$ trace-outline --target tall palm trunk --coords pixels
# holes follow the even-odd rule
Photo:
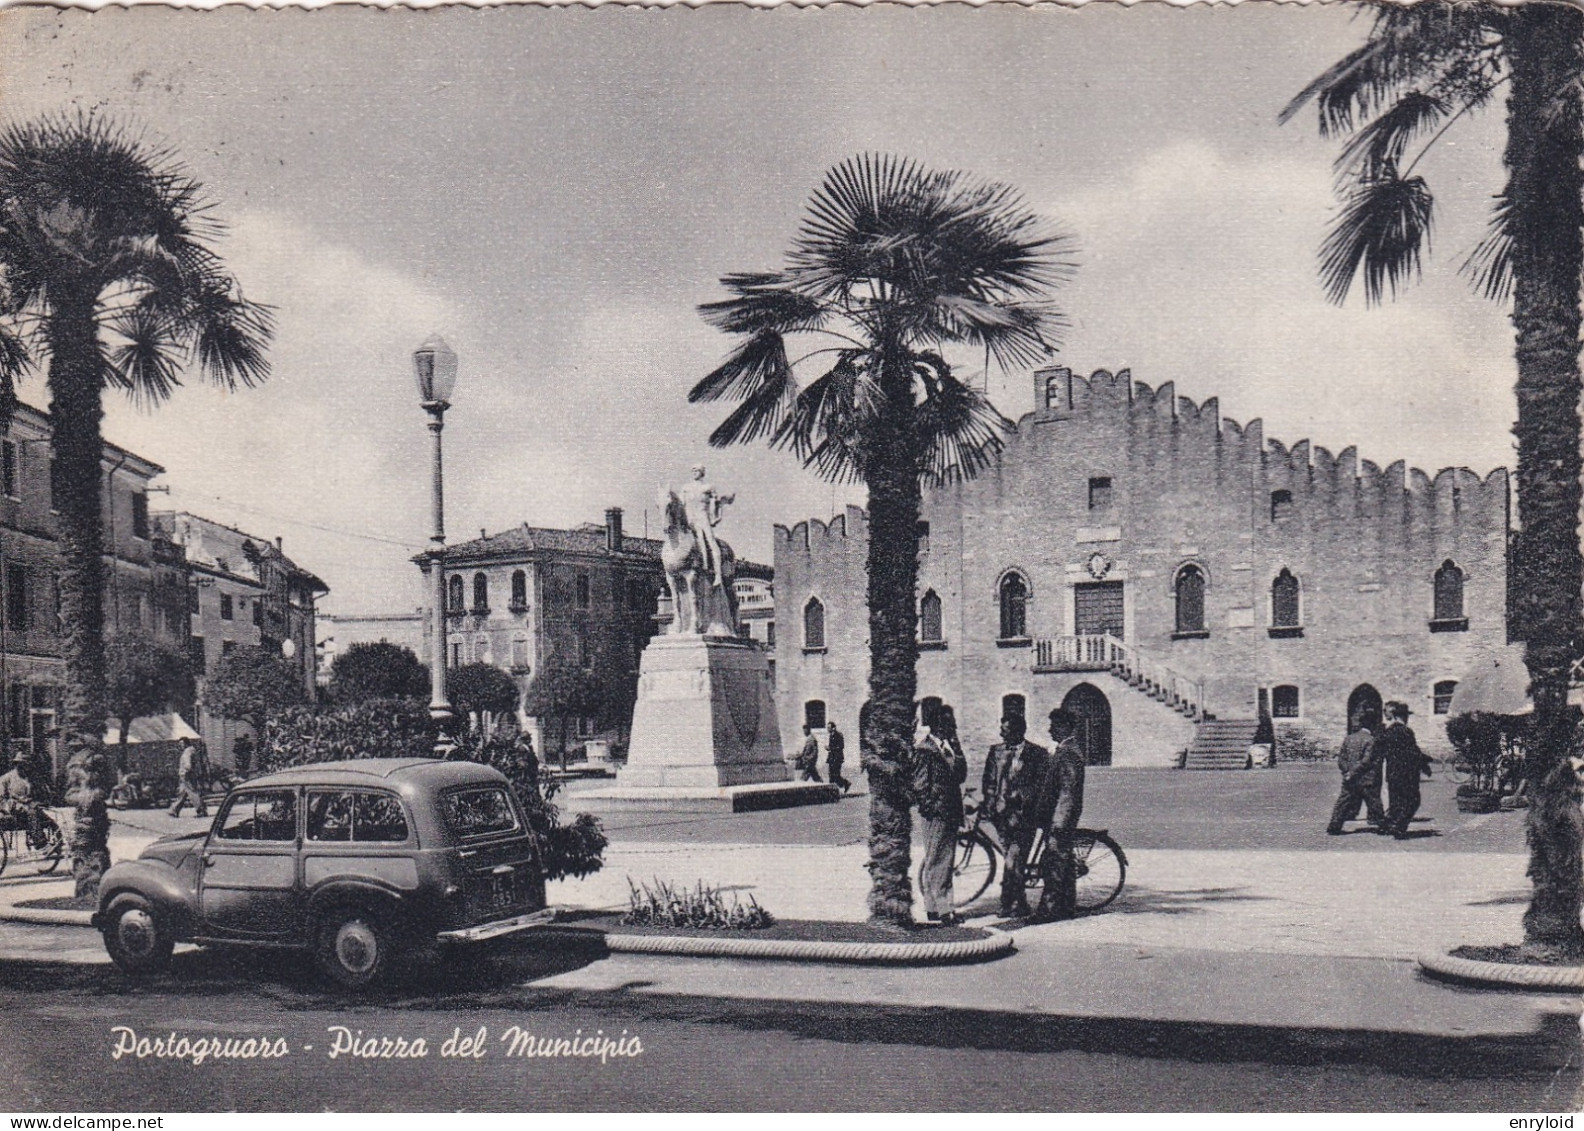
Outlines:
[[[106,686],[103,646],[101,468],[102,379],[93,297],[59,298],[49,326],[51,356],[48,378],[51,399],[54,508],[59,516],[61,617],[65,630],[61,643],[65,680],[60,727],[68,753],[66,798],[76,809],[72,850],[78,895],[96,894],[100,877],[109,865],[107,800],[114,773],[103,744]]]
[[[870,515],[867,562],[870,651],[870,729],[876,763],[869,776],[871,796],[869,849],[872,884],[868,905],[872,920],[900,924],[912,923],[911,853],[911,756],[917,680],[916,604],[918,529],[921,501],[913,393],[905,351],[896,346],[885,350],[880,386],[888,405],[875,418],[866,440]]]
[[[1516,329],[1518,478],[1520,551],[1515,557],[1513,582],[1535,709],[1530,773],[1539,790],[1526,817],[1533,899],[1523,919],[1526,944],[1584,955],[1584,931],[1580,925],[1581,883],[1584,879],[1575,785],[1565,759],[1570,739],[1566,695],[1569,665],[1580,642],[1581,565],[1578,532],[1580,501],[1579,365],[1581,233],[1584,224],[1579,161],[1584,148],[1576,83],[1584,73],[1580,52],[1584,13],[1568,5],[1534,4],[1513,11],[1507,38],[1511,71],[1506,162],[1513,234],[1514,324]]]

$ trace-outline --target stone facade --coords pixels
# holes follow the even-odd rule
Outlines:
[[[994,739],[1004,698],[1020,695],[1037,734],[1049,709],[1064,703],[1083,714],[1091,761],[1134,766],[1173,765],[1203,717],[1252,719],[1267,705],[1282,731],[1303,730],[1329,743],[1340,742],[1354,694],[1407,701],[1426,749],[1446,748],[1441,718],[1451,687],[1481,650],[1507,641],[1508,481],[1504,469],[1482,478],[1463,468],[1429,475],[1398,462],[1382,470],[1349,448],[1340,453],[1265,439],[1260,420],[1243,425],[1221,417],[1214,398],[1198,406],[1166,384],[1157,389],[1102,370],[1085,379],[1053,368],[1035,374],[1037,410],[1021,419],[997,462],[973,481],[926,492],[920,577],[921,629],[918,693],[955,703],[966,746],[981,754]],[[833,521],[775,528],[775,571],[782,624],[777,703],[784,737],[834,716],[853,734],[868,675],[864,512],[851,508]]]
[[[324,582],[285,556],[280,539],[273,541],[190,513],[178,512],[153,515],[154,527],[162,539],[183,549],[188,576],[185,616],[188,632],[186,639],[193,666],[202,679],[214,673],[227,652],[240,645],[261,647],[284,658],[295,668],[310,700],[316,688],[316,601],[329,591]],[[198,726],[214,765],[233,766],[235,738],[252,730],[248,724],[199,710]]]
[[[511,673],[522,690],[553,654],[570,657],[619,691],[602,717],[574,720],[568,731],[571,747],[593,740],[624,748],[628,737],[640,655],[657,628],[656,613],[664,582],[657,541],[625,535],[620,508],[610,508],[604,525],[588,524],[569,531],[523,526],[449,547],[447,551],[447,664],[451,669],[472,662],[490,663]],[[523,719],[542,754],[559,742],[557,720]],[[427,576],[427,556],[414,559]]]

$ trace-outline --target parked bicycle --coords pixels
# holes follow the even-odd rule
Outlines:
[[[10,863],[23,867],[31,866],[40,874],[52,873],[65,857],[66,843],[65,834],[49,812],[41,806],[37,808],[36,830],[30,830],[31,823],[27,814],[18,812],[0,813],[0,875]]]
[[[1076,912],[1081,915],[1095,913],[1112,903],[1123,890],[1128,862],[1123,850],[1107,830],[1078,828],[1067,833],[1076,866]],[[984,826],[970,797],[966,809],[968,821],[957,837],[953,873],[954,904],[958,909],[971,905],[987,892],[1005,866],[1004,853],[992,830]],[[1049,839],[1043,830],[1036,834],[1024,871],[1029,904],[1037,904],[1044,879],[1044,858]]]

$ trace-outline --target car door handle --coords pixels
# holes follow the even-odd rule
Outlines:
[[[203,863],[206,868],[214,866],[216,862],[216,858],[211,855],[207,855],[203,857]]]

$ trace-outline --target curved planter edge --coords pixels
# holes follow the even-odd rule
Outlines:
[[[1481,985],[1543,990],[1579,992],[1584,989],[1584,966],[1542,966],[1489,962],[1457,957],[1434,951],[1418,957],[1420,967],[1433,975]]]
[[[955,941],[890,943],[880,942],[832,942],[813,940],[727,938],[609,933],[603,937],[610,952],[638,953],[709,958],[741,958],[864,964],[921,965],[977,962],[1007,954],[1015,950],[1012,935],[990,929],[987,938]]]

